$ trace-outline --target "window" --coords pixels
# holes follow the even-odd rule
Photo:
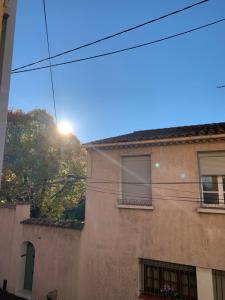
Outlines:
[[[190,300],[197,300],[197,287],[196,272],[195,267],[176,264],[151,260],[144,259],[140,259],[141,269],[141,293],[143,296],[146,295],[158,296],[172,298]]]
[[[225,207],[225,152],[211,152],[209,153],[203,153],[199,154],[199,161],[201,181],[202,197],[203,203],[210,206],[221,206]]]
[[[150,174],[150,156],[127,156],[122,158],[122,182],[121,186],[122,190],[122,199],[120,199],[120,204],[129,205],[142,205],[146,206],[151,205],[151,197]]]
[[[213,281],[214,299],[217,300],[224,300],[225,298],[225,271],[213,270]]]

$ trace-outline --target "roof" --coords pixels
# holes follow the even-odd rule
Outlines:
[[[118,143],[133,142],[137,141],[154,140],[168,139],[172,138],[191,137],[214,135],[225,134],[225,121],[220,123],[216,123],[196,125],[183,126],[166,128],[156,129],[137,131],[123,135],[108,138],[94,141],[87,143],[86,146],[93,145]]]
[[[43,218],[30,218],[20,222],[22,223],[20,224],[35,225],[53,227],[57,227],[69,229],[82,230],[84,225],[84,222],[82,222],[75,220],[54,220]]]

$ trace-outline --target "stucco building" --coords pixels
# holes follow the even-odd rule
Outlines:
[[[0,177],[1,179],[2,166],[5,138],[6,125],[7,121],[8,103],[10,80],[11,66],[12,60],[13,42],[15,25],[16,11],[16,6],[17,0],[0,0]]]
[[[23,292],[33,299],[43,299],[48,292],[57,290],[59,299],[68,300],[111,300],[164,299],[163,297],[191,300],[224,300],[225,295],[225,123],[200,125],[142,131],[85,144],[88,152],[88,164],[85,224],[69,224],[29,219],[29,205],[4,206],[0,208],[1,220],[0,233],[2,238],[0,242],[0,282],[6,280],[9,291],[16,293]],[[33,257],[33,269],[27,270],[26,263],[30,252]],[[31,272],[32,276],[32,285],[25,279]],[[30,290],[25,289],[25,282]]]

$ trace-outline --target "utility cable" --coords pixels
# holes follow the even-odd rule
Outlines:
[[[45,0],[43,0],[43,6],[44,14],[45,26],[46,36],[48,51],[48,57],[49,58],[45,59],[49,61],[49,67],[48,65],[50,72],[51,88],[52,92],[53,104],[54,108],[54,112],[56,124],[57,124],[57,115],[56,106],[55,95],[55,91],[53,79],[53,74],[52,70],[51,57],[50,49],[49,36],[48,31],[47,16],[46,9]]]
[[[223,18],[207,24],[197,27],[188,30],[183,32],[172,35],[167,36],[153,41],[141,44],[126,48],[121,49],[114,51],[108,52],[101,54],[96,55],[69,61],[61,62],[63,63],[52,64],[51,67],[56,67],[73,63],[90,60],[115,54],[123,52],[128,51],[147,46],[168,40],[176,37],[185,35],[192,32],[197,31],[199,30],[225,21],[225,18]],[[25,70],[13,71],[12,74],[22,73],[39,70],[48,68],[50,67],[46,65],[46,66],[39,67],[27,69]]]
[[[152,197],[146,196],[135,195],[134,193],[120,193],[116,191],[104,189],[99,188],[90,186],[87,185],[87,190],[91,190],[93,191],[111,194],[120,197],[124,195],[126,199],[135,200],[139,200],[158,199],[172,200],[177,201],[196,202],[203,202],[203,198],[197,197],[186,197],[170,195],[166,196],[157,196],[157,195]],[[204,200],[211,200],[210,198],[204,197]],[[216,200],[220,201],[224,201],[224,199],[219,199],[219,198]]]
[[[193,198],[193,200],[189,199],[179,199],[178,197],[176,198],[160,197],[155,196],[142,199],[142,198],[137,196],[132,198],[133,197],[126,196],[126,199],[129,200],[133,201],[138,200],[148,200],[152,201],[157,200],[171,201],[184,202],[195,203],[199,203],[203,202],[203,199],[199,198]],[[119,197],[123,196],[122,195],[115,192],[111,192],[104,190],[100,190],[88,187],[87,190],[88,191],[93,191],[99,193],[107,194],[111,195],[115,195]],[[137,204],[138,206],[138,203]]]
[[[93,45],[112,38],[137,29],[150,24],[168,17],[174,15],[202,4],[209,1],[210,0],[204,0],[188,6],[187,6],[183,8],[166,14],[154,19],[149,20],[141,24],[128,28],[116,33],[103,37],[92,42],[87,43],[83,45],[81,45],[72,49],[67,50],[59,53],[53,56],[49,56],[48,58],[41,59],[17,68],[16,68],[11,71],[16,71],[45,61],[73,52],[89,46]]]

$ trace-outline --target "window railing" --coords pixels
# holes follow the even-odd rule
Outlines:
[[[186,300],[197,300],[197,287],[196,272],[195,267],[163,262],[144,259],[140,259],[141,269],[141,295],[148,295],[157,296],[161,298]]]

